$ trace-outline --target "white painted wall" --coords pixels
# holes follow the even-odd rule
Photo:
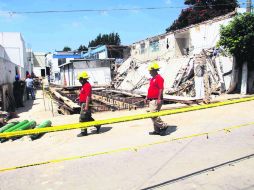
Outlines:
[[[8,58],[11,59],[9,60],[18,66],[19,66],[20,70],[19,73],[20,71],[21,78],[24,78],[26,69],[28,67],[27,56],[26,52],[25,43],[22,37],[21,33],[17,32],[0,32],[0,46],[1,44],[4,48]]]
[[[45,68],[46,66],[46,62],[45,53],[43,52],[34,52],[34,64],[36,67],[40,67]]]
[[[193,26],[195,27],[190,28],[189,32],[190,32],[191,45],[193,48],[193,52],[194,54],[199,53],[204,49],[211,48],[216,46],[216,44],[220,38],[220,26],[223,25],[227,25],[231,19],[232,18],[228,19],[227,19],[212,23],[207,23],[199,25]]]
[[[205,49],[214,47],[219,39],[219,34],[220,26],[228,24],[232,18],[223,17],[216,20],[210,21],[206,21],[202,23],[198,24],[176,31],[173,33],[167,33],[142,40],[131,45],[131,57],[140,61],[140,62],[144,62],[153,60],[157,59],[170,59],[180,57],[184,56],[181,55],[178,44],[176,39],[187,39],[182,46],[189,46],[190,51],[190,55],[197,54],[195,53],[200,53],[202,49]],[[150,46],[149,45],[150,41],[154,41],[155,40],[159,40],[159,51],[155,52],[151,52]],[[144,53],[141,49],[142,44],[145,44],[145,50]],[[168,43],[168,48],[166,47]]]
[[[54,58],[53,59],[53,54],[48,54],[46,57],[46,62],[48,62],[47,66],[48,65],[50,64],[51,66],[51,70],[53,73],[60,72],[60,68],[58,66],[58,59]]]
[[[28,71],[30,73],[34,72],[33,71],[33,63],[34,61],[33,52],[31,48],[27,48],[26,51],[27,58],[27,62],[26,71]]]
[[[81,71],[86,71],[88,74],[90,78],[89,79],[90,84],[95,86],[98,85],[109,85],[111,82],[110,68],[106,67],[101,67],[99,68],[90,68],[83,70],[85,69],[74,69],[74,86],[78,86],[81,85],[77,79],[79,73],[83,72]]]
[[[138,60],[142,62],[154,60],[159,59],[162,57],[173,57],[174,55],[175,49],[174,51],[175,45],[175,39],[173,34],[162,34],[164,35],[153,37],[154,38],[149,38],[133,44],[131,46],[131,57]],[[157,51],[152,51],[150,46],[150,42],[155,41],[159,40],[159,50]],[[141,48],[144,43],[144,49]],[[167,46],[168,43],[168,48]]]
[[[35,76],[40,77],[41,77],[41,71],[42,67],[35,67],[34,66],[33,71],[35,75]]]
[[[221,65],[222,72],[223,74],[226,73],[232,72],[233,64],[233,57],[231,57],[217,56],[215,61]],[[231,78],[233,73],[229,74],[225,76],[223,76],[223,77],[225,84],[226,90],[229,90],[230,85],[231,81]]]
[[[79,86],[81,85],[78,80],[77,78],[79,73],[85,71],[88,73],[89,77],[89,81],[93,86],[100,85],[100,86],[109,85],[111,82],[111,74],[110,67],[102,67],[98,66],[94,67],[87,67],[87,65],[85,63],[81,64],[80,63],[76,65],[75,64],[74,69],[72,64],[67,65],[60,67],[61,82],[60,80],[59,84],[66,86]]]
[[[45,60],[46,64],[46,66],[49,66],[50,68],[51,73],[50,74],[51,82],[55,84],[60,84],[60,79],[55,77],[57,75],[55,74],[60,74],[60,68],[58,66],[58,60],[57,58],[53,58],[53,54],[52,53],[48,53],[46,56]]]
[[[1,58],[5,58],[5,51],[3,47],[3,46],[0,45],[0,56]]]
[[[0,72],[1,70],[0,78],[0,85],[1,85],[14,82],[16,73],[15,70],[16,65],[9,60],[7,59],[5,50],[4,49],[1,45],[0,48]]]
[[[45,52],[34,52],[33,55],[34,55],[33,57],[33,61],[34,65],[33,70],[34,74],[38,77],[41,77],[41,69],[45,69],[45,75],[46,73],[46,63]]]
[[[104,52],[99,53],[99,59],[106,59],[107,58],[107,54],[104,50]]]

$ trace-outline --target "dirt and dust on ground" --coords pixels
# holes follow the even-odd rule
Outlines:
[[[47,133],[39,139],[33,141],[27,136],[0,144],[0,169],[39,163],[49,163],[38,166],[18,169],[0,173],[0,189],[7,189],[57,189],[140,189],[165,182],[170,182],[174,179],[213,166],[251,154],[253,149],[252,142],[253,111],[254,101],[242,103],[173,115],[163,116],[162,119],[176,129],[165,137],[148,135],[153,130],[152,121],[148,119],[104,125],[100,134],[96,134],[95,128],[89,128],[89,135],[81,138],[76,136],[80,131],[80,129],[59,132]],[[209,189],[213,189],[215,183],[217,189],[228,189],[233,182],[238,187],[251,187],[250,174],[248,167],[253,165],[251,160],[242,163],[233,168],[225,168],[220,171],[194,177],[194,182],[190,179],[171,185],[174,187],[185,189],[203,189],[204,184]],[[38,123],[48,119],[52,121],[52,125],[56,126],[65,124],[78,123],[79,115],[61,115],[57,113],[57,106],[53,104],[53,112],[50,98],[43,96],[42,91],[38,90],[36,94],[36,100],[30,100],[25,103],[25,107],[18,109],[19,118],[15,119],[20,121],[25,119],[34,120]],[[93,115],[96,120],[146,113],[146,108],[128,111],[100,112]],[[221,101],[243,97],[239,95],[224,95],[212,101]],[[247,126],[236,131],[223,131],[224,127]],[[162,107],[166,109],[187,106],[183,104],[170,104]],[[14,184],[7,181],[14,176],[18,179]],[[237,170],[239,175],[229,175],[231,170]],[[194,139],[193,134],[204,134]],[[98,183],[95,179],[100,179],[100,186]],[[165,189],[170,189],[171,186],[166,186]],[[236,182],[234,178],[241,179]],[[225,180],[220,180],[219,176]]]
[[[91,153],[91,152],[102,151],[106,149],[113,149],[141,144],[150,143],[157,139],[161,139],[161,136],[149,136],[149,131],[153,131],[153,125],[151,119],[144,119],[142,120],[104,125],[101,130],[101,134],[96,134],[96,131],[94,127],[88,128],[88,136],[80,138],[75,136],[80,132],[80,129],[49,133],[46,134],[38,140],[33,141],[27,136],[25,136],[20,139],[14,141],[10,140],[2,144],[1,146],[6,148],[11,147],[16,149],[21,145],[24,147],[34,146],[39,145],[39,148],[42,144],[46,147],[50,146],[51,148],[56,147],[60,144],[64,146],[63,147],[54,151],[53,155],[61,155],[62,151],[65,147],[74,148],[67,155],[73,155],[71,154],[77,147],[81,147],[88,142],[91,146],[86,147],[86,152]],[[38,90],[36,94],[36,100],[27,100],[24,108],[19,108],[17,112],[20,118],[11,119],[10,122],[14,121],[35,120],[38,124],[46,120],[50,120],[52,122],[52,126],[56,126],[68,124],[78,123],[79,119],[79,114],[67,115],[62,115],[57,112],[57,106],[52,99],[40,90]],[[147,108],[142,108],[144,109],[113,111],[94,113],[93,116],[95,120],[100,120],[146,113]],[[198,128],[194,130],[190,128],[180,129],[178,127],[179,119],[177,115],[171,115],[162,117],[171,127],[176,129],[169,136],[179,135],[192,134],[196,131],[201,132]],[[163,106],[162,110],[186,107],[187,105],[178,103],[176,104],[170,104]],[[234,95],[228,95],[218,97],[218,99],[214,99],[215,102],[242,97],[236,94]],[[192,122],[190,118],[182,119],[181,117],[181,123],[188,124]],[[49,156],[49,153],[46,157],[49,159],[54,157]],[[90,143],[94,141],[97,143]],[[205,129],[201,129],[202,132]]]

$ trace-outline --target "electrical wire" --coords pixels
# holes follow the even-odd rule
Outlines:
[[[163,7],[147,7],[129,8],[121,8],[103,9],[85,9],[67,10],[51,10],[33,11],[1,11],[1,13],[6,13],[11,15],[18,14],[39,14],[58,13],[68,13],[87,12],[105,12],[124,11],[129,11],[148,10],[153,10],[172,9],[181,9],[188,8],[188,6],[165,6]],[[189,8],[192,8],[213,7],[232,5],[236,5],[233,3],[228,3],[226,4],[208,5],[202,6],[204,5],[196,6],[189,6]],[[239,5],[245,5],[245,3],[239,3]]]

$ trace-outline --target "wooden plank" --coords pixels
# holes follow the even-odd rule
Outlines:
[[[143,97],[140,95],[131,93],[123,91],[113,90],[104,90],[107,92],[112,92],[120,94],[122,94],[134,97]]]
[[[73,109],[76,109],[81,107],[79,105],[68,98],[63,96],[55,90],[51,88],[50,87],[50,92],[52,92],[57,98],[61,100],[68,106]]]

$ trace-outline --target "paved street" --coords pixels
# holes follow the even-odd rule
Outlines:
[[[162,117],[171,125],[177,127],[176,131],[165,137],[155,136],[149,136],[148,132],[152,130],[152,124],[149,119],[105,126],[101,134],[94,134],[92,129],[89,131],[93,133],[86,137],[77,138],[78,130],[67,131],[47,134],[37,141],[30,141],[26,138],[0,144],[0,169],[77,156],[91,155],[88,157],[80,158],[2,172],[0,172],[0,190],[17,189],[21,190],[34,189],[42,190],[75,189],[127,189],[143,189],[152,187],[160,189],[209,189],[213,190],[230,189],[254,189],[254,157],[250,157],[254,152],[254,101],[243,103]],[[195,134],[211,132],[216,132],[206,135],[171,141],[170,140]],[[217,131],[221,129],[236,126],[246,124],[245,126],[230,131]],[[102,115],[96,113],[95,118],[108,118],[110,113]],[[94,154],[109,151],[109,153],[90,156]],[[212,171],[205,171],[211,167],[217,167]],[[111,150],[122,150],[116,153]],[[69,116],[70,119],[78,116]],[[127,147],[133,147],[138,149],[131,149]],[[238,162],[233,161],[238,159]]]
[[[254,52],[254,17],[252,0],[201,0],[115,1],[80,1],[28,0],[24,1],[0,0],[0,45],[0,190],[148,190],[152,189],[171,190],[254,190]]]

